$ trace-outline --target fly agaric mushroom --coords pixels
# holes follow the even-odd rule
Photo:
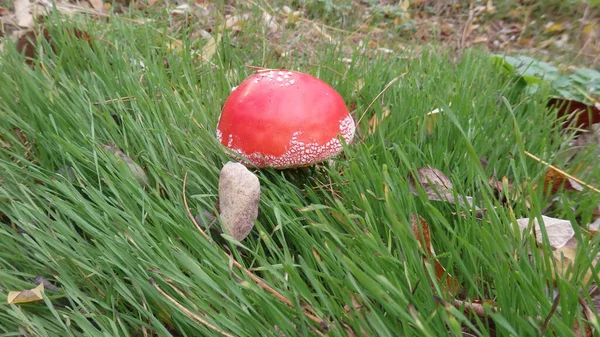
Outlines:
[[[342,149],[341,135],[347,144],[351,143],[355,130],[355,123],[346,106],[342,97],[330,86],[322,80],[299,72],[283,70],[269,70],[255,73],[234,89],[226,101],[220,116],[216,132],[219,142],[239,155],[245,164],[260,168],[269,167],[280,169],[308,166],[328,159],[338,154]]]

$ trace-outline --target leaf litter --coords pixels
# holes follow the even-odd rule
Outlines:
[[[125,163],[137,181],[142,187],[146,187],[149,183],[148,178],[145,172],[141,166],[135,162],[120,149],[114,144],[101,144],[102,147],[110,153],[117,157],[119,162]]]
[[[473,198],[470,196],[465,196],[458,194],[455,196],[452,183],[448,177],[444,173],[437,169],[430,167],[423,168],[417,169],[416,174],[410,174],[408,178],[411,192],[418,197],[419,193],[418,187],[421,187],[425,192],[428,199],[434,201],[441,201],[459,205],[474,210],[479,217],[483,216],[484,212],[485,211],[473,204]]]
[[[34,288],[20,291],[10,291],[7,296],[7,304],[24,304],[34,302],[42,301],[44,294],[44,283],[40,281],[40,284]]]

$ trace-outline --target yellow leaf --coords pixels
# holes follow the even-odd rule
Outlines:
[[[401,4],[400,5],[400,9],[401,7],[402,11],[406,12],[410,6],[410,4],[409,0],[403,0]]]
[[[554,33],[561,32],[565,30],[565,26],[564,23],[549,23],[549,24],[545,26],[545,30],[550,33]]]
[[[204,46],[201,53],[202,60],[205,62],[209,62],[216,52],[217,45],[220,41],[221,37],[221,34],[217,34],[216,38],[211,36],[209,40]]]
[[[490,14],[494,13],[496,9],[492,1],[490,0],[488,0],[487,4],[486,5],[486,12]]]
[[[178,51],[182,48],[183,44],[184,43],[180,40],[178,40],[176,39],[171,42],[167,43],[167,50],[170,51]]]
[[[378,115],[373,115],[373,116],[369,121],[369,129],[368,134],[373,134],[376,130],[379,124],[386,118],[391,114],[390,109],[384,106],[383,111],[381,117],[376,116]]]
[[[7,300],[8,304],[20,304],[33,302],[37,301],[41,301],[43,299],[44,287],[43,283],[41,283],[36,287],[30,290],[16,291],[12,291],[8,293]]]
[[[588,35],[597,28],[600,27],[600,25],[598,24],[592,23],[585,26],[582,31],[584,35]]]

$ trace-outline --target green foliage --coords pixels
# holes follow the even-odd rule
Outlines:
[[[561,69],[548,63],[526,56],[494,56],[493,59],[510,74],[517,76],[523,79],[528,87],[528,92],[534,92],[538,90],[539,85],[543,83],[552,89],[554,95],[563,98],[582,102],[589,104],[600,100],[600,71],[593,69],[579,68]]]

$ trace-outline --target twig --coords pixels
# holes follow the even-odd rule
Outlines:
[[[587,187],[587,188],[592,190],[595,192],[600,194],[600,190],[592,186],[573,176],[569,174],[557,167],[545,161],[526,151],[524,151],[525,154],[531,158],[554,170],[567,177],[573,180],[583,186]]]
[[[470,5],[468,18],[461,33],[461,36],[459,41],[459,54],[461,55],[465,48],[465,45],[467,37],[467,33],[471,24],[473,20],[473,10],[472,8],[473,4],[471,3]]]
[[[206,321],[202,318],[192,312],[179,303],[160,288],[152,278],[150,278],[149,281],[152,286],[162,295],[175,305],[189,317],[202,324],[212,330],[219,333],[224,336],[230,337],[234,337],[234,336],[222,330]]]
[[[560,294],[557,294],[555,298],[554,299],[551,309],[546,318],[540,327],[540,336],[544,336],[544,335],[546,331],[550,320],[556,311],[560,300]]]
[[[246,63],[245,67],[251,69],[255,70],[256,73],[271,71],[277,71],[282,69],[269,68],[267,68],[260,66],[255,66],[247,64]]]
[[[187,171],[184,176],[183,185],[183,192],[182,190],[184,204],[188,215],[193,222],[197,230],[206,238],[211,241],[212,241],[211,237],[203,230],[195,220],[194,216],[192,214],[188,205],[187,199],[185,191],[186,191],[186,186],[188,174]]]
[[[384,87],[382,91],[377,94],[377,95],[367,107],[364,111],[363,113],[356,123],[357,125],[360,124],[361,120],[363,119],[367,112],[371,107],[379,98],[389,88],[393,84],[407,74],[407,72],[405,72],[393,79]]]
[[[105,104],[109,104],[120,101],[123,102],[128,102],[133,101],[133,102],[137,101],[136,97],[132,96],[127,96],[129,97],[123,97],[106,100],[102,102],[94,102],[91,104],[96,105]]]
[[[226,252],[223,252],[235,267],[242,271],[262,288],[276,297],[276,298],[290,307],[294,307],[293,303],[279,292],[267,284],[260,278],[247,269],[244,268],[239,262],[234,259],[232,255]],[[186,188],[188,173],[186,172],[184,176],[182,191],[183,195],[184,204],[188,215],[191,220],[200,233],[212,242],[212,240],[197,222],[191,212],[187,202],[186,192]],[[302,309],[305,316],[326,330],[329,326],[322,320],[314,315],[307,309]]]

